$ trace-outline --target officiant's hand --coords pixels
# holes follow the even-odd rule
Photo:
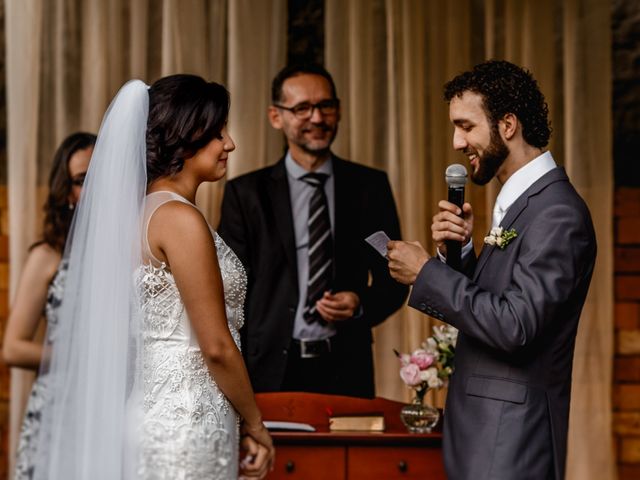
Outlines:
[[[418,274],[426,262],[430,259],[430,255],[426,251],[419,242],[390,241],[387,246],[388,250],[387,257],[389,261],[388,265],[390,270],[390,274],[397,282],[407,285],[412,285],[415,281]]]
[[[316,308],[318,312],[325,321],[330,322],[345,320],[354,317],[360,305],[360,301],[359,297],[356,293],[349,291],[342,291],[337,293],[325,292],[322,298],[316,302]]]
[[[265,447],[257,442],[250,435],[245,435],[241,441],[241,448],[244,452],[244,456],[240,463],[240,473],[239,480],[260,479],[264,478],[272,468],[274,458],[269,456],[269,450]]]

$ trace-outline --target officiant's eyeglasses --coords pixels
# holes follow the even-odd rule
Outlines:
[[[289,111],[293,113],[295,117],[302,120],[307,119],[312,117],[314,109],[318,109],[321,114],[327,116],[336,114],[339,106],[339,99],[327,99],[314,104],[307,102],[300,103],[292,107],[287,107],[283,105],[274,104],[275,107],[281,109]]]

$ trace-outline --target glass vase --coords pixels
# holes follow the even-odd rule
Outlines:
[[[412,403],[404,406],[401,410],[400,416],[403,423],[410,433],[430,433],[438,422],[440,415],[439,411],[435,408],[424,403],[425,391],[416,392]]]

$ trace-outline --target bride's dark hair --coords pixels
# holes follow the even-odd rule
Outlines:
[[[182,169],[185,161],[195,155],[197,151],[205,146],[216,137],[220,137],[228,116],[230,101],[229,94],[225,87],[214,82],[207,82],[199,76],[182,74],[160,78],[149,88],[149,111],[146,134],[147,162],[147,182],[149,183],[158,178],[175,174]]]

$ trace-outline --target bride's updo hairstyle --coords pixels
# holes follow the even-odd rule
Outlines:
[[[230,105],[230,97],[225,87],[214,82],[207,82],[199,76],[182,74],[160,78],[149,88],[149,110],[146,134],[147,162],[147,184],[161,177],[177,174],[183,167],[184,162],[195,155],[197,151],[205,146],[216,137],[221,139],[221,132],[227,119]]]

